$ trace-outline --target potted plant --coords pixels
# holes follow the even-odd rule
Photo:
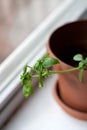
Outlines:
[[[22,81],[24,94],[26,97],[30,94],[33,93],[32,82],[32,78],[34,77],[38,77],[39,81],[39,86],[40,88],[43,87],[43,78],[45,78],[49,76],[51,74],[59,74],[59,75],[54,85],[53,92],[54,96],[56,100],[61,106],[63,109],[75,117],[78,117],[76,118],[87,120],[87,21],[78,21],[76,22],[69,23],[59,28],[55,31],[51,35],[47,44],[47,50],[50,55],[50,58],[47,54],[44,58],[37,61],[34,67],[33,67],[26,65],[24,68],[23,74],[21,75],[21,79]],[[49,67],[50,67],[53,66],[54,70],[50,70]],[[32,69],[30,70],[32,71],[28,71],[28,68]]]

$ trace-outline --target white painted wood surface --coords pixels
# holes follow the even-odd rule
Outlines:
[[[65,112],[64,111],[56,102],[53,97],[52,92],[52,88],[54,80],[55,82],[56,76],[52,76],[47,80],[45,80],[44,86],[45,87],[41,89],[37,89],[35,93],[25,102],[23,104],[19,109],[14,115],[8,123],[2,130],[87,130],[87,121],[85,121],[79,120],[69,115]]]

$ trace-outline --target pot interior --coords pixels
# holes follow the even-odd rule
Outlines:
[[[87,21],[79,21],[71,23],[70,23],[63,26],[59,28],[52,34],[50,38],[49,43],[51,50],[55,56],[59,58],[62,61],[72,66],[77,66],[78,62],[77,64],[76,61],[73,61],[73,57],[74,55],[79,53],[83,55],[85,57],[87,57]]]

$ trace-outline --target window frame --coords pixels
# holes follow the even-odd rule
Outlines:
[[[3,89],[0,92],[0,107],[1,113],[0,117],[2,121],[2,125],[8,118],[17,107],[24,99],[23,95],[21,91],[20,79],[19,79],[21,72],[22,69],[25,64],[28,63],[33,66],[38,58],[42,58],[43,56],[46,52],[46,44],[50,34],[58,27],[66,23],[66,22],[70,22],[76,20],[77,20],[87,7],[86,5],[87,5],[87,2],[85,1],[84,2],[79,0],[75,1],[76,0],[68,0],[62,4],[61,7],[55,9],[36,30],[28,36],[18,48],[0,65],[0,75],[2,75],[2,77],[0,79],[2,81],[2,85]],[[35,48],[34,47],[35,45],[37,42],[39,47]],[[17,105],[13,106],[15,105],[11,105],[15,103]],[[78,8],[77,12],[74,11]],[[33,52],[33,48],[34,48],[34,50]],[[13,63],[17,62],[16,63],[16,64]],[[11,112],[9,110],[10,108]],[[74,14],[73,16],[71,15]],[[86,4],[83,3],[85,3],[86,2]],[[29,52],[30,50],[30,54]],[[22,52],[22,56],[21,54]],[[7,77],[8,75],[8,79]],[[36,82],[35,80],[34,82]],[[3,75],[4,74],[6,75]],[[4,87],[5,86],[7,87]]]

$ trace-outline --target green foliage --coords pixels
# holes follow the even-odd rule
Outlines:
[[[86,58],[82,58],[84,57],[80,54],[75,55],[73,58],[75,61],[79,62],[78,65],[78,67],[72,68],[68,70],[64,70],[58,71],[57,72],[49,70],[49,67],[51,67],[56,64],[59,64],[59,61],[57,59],[49,57],[49,55],[47,54],[42,58],[44,59],[37,60],[35,65],[33,66],[35,67],[33,67],[26,65],[24,67],[22,75],[20,77],[22,83],[24,96],[27,97],[34,92],[32,85],[32,81],[33,77],[37,77],[39,81],[39,88],[42,88],[43,86],[43,78],[45,78],[49,76],[51,74],[59,74],[73,71],[77,70],[81,71],[79,73],[79,80],[82,81],[82,78],[84,69],[87,69],[87,56]]]
[[[80,71],[79,72],[79,80],[82,81],[83,72],[87,67],[87,58],[85,58],[80,54],[75,55],[73,58],[75,61],[79,61],[79,62],[78,66]]]
[[[24,67],[22,75],[21,74],[20,78],[22,82],[24,96],[27,97],[31,94],[33,93],[32,82],[32,78],[34,77],[38,77],[39,83],[39,88],[42,88],[43,86],[43,78],[44,78],[48,77],[49,73],[49,72],[48,68],[54,65],[59,63],[60,62],[56,59],[52,58],[50,58],[48,54],[46,55],[45,55],[43,59],[37,60],[36,65],[35,63],[34,67],[29,67],[31,66],[25,65]],[[28,71],[28,69],[29,68],[32,70]],[[35,74],[37,75],[33,75],[33,73]]]
[[[58,64],[60,62],[56,59],[52,58],[48,57],[49,58],[45,58],[43,61],[43,66],[44,68],[48,68],[54,65],[54,64]]]
[[[24,96],[27,97],[31,94],[33,93],[32,83],[31,82],[32,78],[32,74],[27,72],[28,66],[26,65],[25,64],[22,75],[20,76],[21,82],[22,80],[23,90]]]
[[[72,58],[76,61],[82,61],[83,60],[83,56],[81,54],[77,54]]]

